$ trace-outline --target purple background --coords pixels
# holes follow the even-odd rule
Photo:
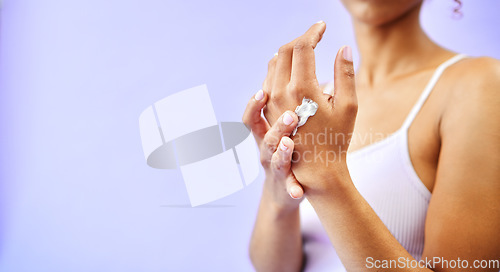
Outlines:
[[[195,208],[182,207],[189,203],[180,171],[157,170],[147,167],[142,153],[137,119],[143,109],[165,96],[206,82],[219,121],[239,121],[247,101],[260,87],[266,73],[267,61],[280,46],[302,33],[313,23],[322,19],[328,23],[327,32],[317,50],[318,79],[322,82],[331,80],[333,57],[343,44],[355,45],[348,15],[337,0],[323,1],[220,1],[123,1],[54,1],[4,0],[1,8],[0,53],[0,160],[0,212],[0,272],[40,271],[252,271],[247,255],[247,247],[261,191],[262,177],[244,190],[206,206]],[[428,0],[422,14],[423,25],[433,39],[451,49],[473,55],[500,57],[499,1],[465,1],[462,20],[452,19],[453,1]]]

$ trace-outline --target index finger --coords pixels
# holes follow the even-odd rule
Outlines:
[[[247,126],[247,128],[251,130],[255,137],[258,143],[264,136],[271,126],[268,123],[261,115],[262,108],[266,105],[267,95],[263,90],[259,90],[250,100],[248,103],[242,118],[243,123]]]
[[[316,79],[315,70],[315,57],[314,50],[317,45],[321,39],[326,29],[326,25],[322,20],[309,28],[307,32],[297,40],[293,48],[292,66],[291,77],[291,82],[299,83]]]
[[[265,148],[263,153],[261,150],[261,157],[268,158],[270,159],[277,148],[279,143],[283,136],[289,136],[298,123],[298,117],[294,112],[290,111],[286,111],[273,125],[265,135],[263,141]]]

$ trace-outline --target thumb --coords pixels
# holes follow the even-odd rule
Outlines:
[[[348,46],[344,46],[338,52],[335,60],[334,69],[334,101],[336,107],[341,106],[339,107],[357,105],[357,100],[355,86],[355,78],[352,55],[352,49]]]
[[[292,174],[288,176],[286,182],[286,189],[290,196],[291,197],[294,199],[299,199],[303,197],[304,193],[303,187],[300,184],[295,177]]]

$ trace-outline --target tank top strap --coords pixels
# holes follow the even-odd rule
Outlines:
[[[411,110],[401,128],[404,130],[408,130],[408,129],[425,102],[436,84],[444,71],[450,66],[462,59],[468,56],[464,54],[457,54],[440,65],[438,67],[427,84],[419,98]]]

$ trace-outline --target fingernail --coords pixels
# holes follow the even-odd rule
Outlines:
[[[325,22],[322,20],[321,20],[317,22],[317,24],[321,24]]]
[[[300,190],[297,186],[293,186],[290,190],[290,196],[295,199],[299,199],[301,198],[297,196],[300,194]]]
[[[281,142],[280,140],[280,144],[279,146],[282,151],[287,151],[288,149],[288,148],[284,143],[284,139],[282,138]]]
[[[278,56],[278,55],[277,51],[275,54],[274,52],[274,56]]]
[[[352,54],[352,50],[349,46],[345,46],[343,49],[343,56],[345,60],[349,61],[353,61]]]
[[[254,96],[257,101],[259,101],[263,99],[264,95],[263,91],[262,89],[258,91],[255,95],[256,96]]]
[[[290,125],[293,121],[293,119],[291,115],[287,112],[286,112],[283,117],[283,123],[286,125]]]

